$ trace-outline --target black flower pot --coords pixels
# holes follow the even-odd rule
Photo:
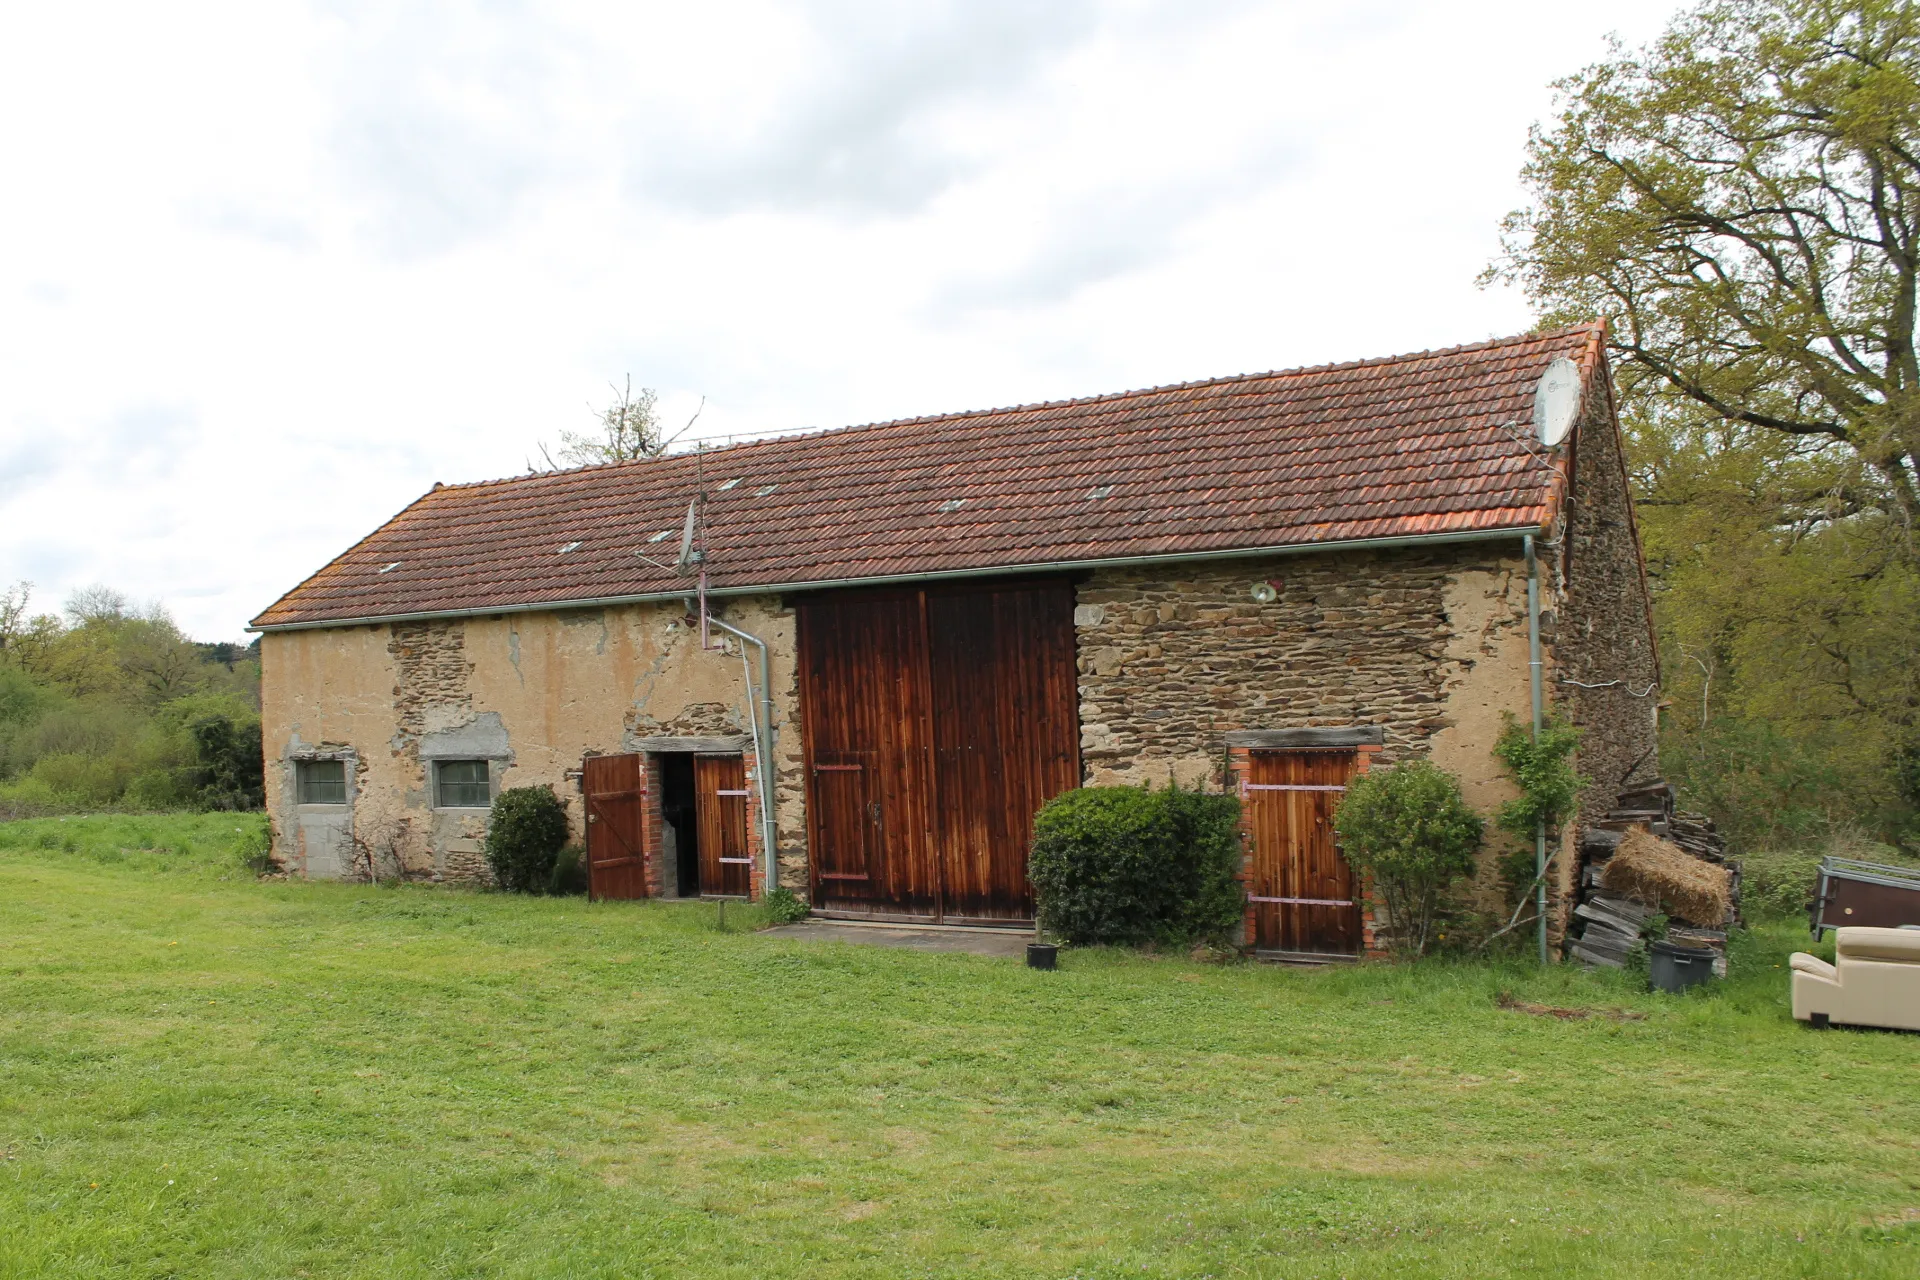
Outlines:
[[[1035,942],[1026,945],[1026,961],[1029,968],[1044,970],[1055,970],[1057,966],[1057,958],[1058,948],[1056,944]]]

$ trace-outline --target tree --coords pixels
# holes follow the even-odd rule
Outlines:
[[[64,608],[70,625],[75,629],[93,625],[108,625],[122,621],[133,615],[131,603],[125,594],[102,584],[96,584],[75,591]]]
[[[15,640],[24,634],[28,623],[27,608],[31,597],[32,583],[22,580],[0,594],[0,655],[12,647]]]
[[[1920,9],[1899,0],[1726,0],[1684,14],[1658,43],[1636,55],[1623,52],[1555,84],[1566,106],[1552,128],[1533,130],[1524,173],[1534,204],[1509,216],[1495,277],[1518,281],[1551,319],[1609,316],[1624,401],[1651,417],[1722,423],[1728,444],[1775,435],[1788,442],[1783,461],[1814,461],[1798,500],[1837,513],[1884,510],[1910,553],[1920,506],[1920,349]]]
[[[1624,51],[1559,82],[1559,117],[1533,133],[1523,174],[1533,201],[1506,221],[1503,255],[1486,277],[1519,282],[1550,324],[1606,316],[1659,617],[1668,693],[1695,713],[1670,726],[1662,764],[1701,793],[1733,794],[1704,772],[1749,752],[1757,727],[1776,731],[1779,760],[1832,758],[1845,788],[1816,807],[1898,831],[1920,807],[1920,634],[1911,622],[1920,587],[1915,521],[1920,514],[1920,46],[1920,6],[1895,1],[1719,0],[1684,14],[1647,50]],[[1799,767],[1748,773],[1746,804],[1766,804],[1755,778],[1805,776]]]
[[[669,444],[663,436],[657,409],[657,392],[644,386],[635,394],[629,376],[623,386],[613,387],[615,400],[605,408],[595,411],[599,429],[591,434],[561,430],[558,463],[544,443],[539,448],[548,469],[658,458]]]

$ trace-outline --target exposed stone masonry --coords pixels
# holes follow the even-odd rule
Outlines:
[[[646,737],[662,736],[713,737],[746,734],[747,727],[738,707],[717,703],[693,703],[681,709],[678,715],[665,719],[649,715],[643,708],[633,707],[626,716],[625,735],[627,742]]]
[[[388,649],[395,662],[396,683],[393,692],[397,731],[394,737],[395,753],[417,757],[418,740],[428,729],[429,711],[470,712],[473,705],[468,681],[474,668],[465,652],[465,627],[461,621],[424,621],[393,624]]]
[[[1658,700],[1657,660],[1649,627],[1644,578],[1619,438],[1612,425],[1605,384],[1597,382],[1576,438],[1575,480],[1567,505],[1566,542],[1561,555],[1547,558],[1568,582],[1565,617],[1555,629],[1556,685],[1551,698],[1565,702],[1582,733],[1576,764],[1589,782],[1580,799],[1581,820],[1593,819],[1615,806],[1617,793],[1630,782],[1659,774],[1653,709]],[[1585,689],[1566,680],[1609,687]]]
[[[1498,556],[1470,547],[1416,551],[1302,556],[1218,563],[1180,571],[1121,570],[1098,573],[1079,589],[1076,619],[1079,647],[1083,769],[1088,783],[1177,779],[1187,785],[1225,783],[1224,733],[1236,729],[1378,724],[1386,728],[1385,762],[1418,751],[1448,720],[1442,705],[1451,627],[1447,613],[1447,584],[1466,567],[1494,569]],[[1252,600],[1251,589],[1269,581],[1280,594],[1268,605]]]

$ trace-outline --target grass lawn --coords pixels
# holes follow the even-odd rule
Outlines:
[[[1367,966],[1325,973],[1074,951],[1052,975],[1005,960],[768,940],[738,906],[721,933],[712,906],[517,899],[467,891],[257,882],[243,867],[254,817],[47,819],[0,825],[0,1276],[1033,1276],[1920,1276],[1920,1035],[1803,1030],[1787,1016],[1784,957],[1805,935],[1785,924],[1739,942],[1735,979],[1706,997],[1651,997],[1623,977],[1500,965]],[[1496,1006],[1500,991],[1549,1005],[1644,1011],[1645,1019],[1564,1021]]]

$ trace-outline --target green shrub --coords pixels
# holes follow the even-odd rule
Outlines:
[[[1071,944],[1183,944],[1226,937],[1241,918],[1244,902],[1237,883],[1240,861],[1237,800],[1230,796],[1206,795],[1173,787],[1159,793],[1136,787],[1096,787],[1068,791],[1049,802],[1037,815],[1029,868],[1041,928]]]
[[[588,890],[588,875],[585,851],[580,845],[569,844],[562,847],[557,853],[549,879],[548,892],[555,896],[575,896],[585,894]]]
[[[1393,946],[1404,955],[1419,956],[1427,949],[1443,894],[1457,880],[1473,871],[1475,853],[1483,834],[1483,821],[1463,802],[1457,778],[1425,761],[1410,761],[1359,776],[1351,782],[1334,820],[1342,852],[1356,871],[1369,878],[1391,915]]]
[[[1175,785],[1157,794],[1175,819],[1175,843],[1166,881],[1172,894],[1169,941],[1223,943],[1232,938],[1245,915],[1245,889],[1240,879],[1244,855],[1240,835],[1240,802],[1233,796],[1186,790]]]
[[[264,771],[261,724],[257,716],[237,717],[219,712],[204,712],[189,720],[184,728],[193,746],[194,762],[189,775],[197,808],[217,810],[257,810],[264,802]]]
[[[770,922],[777,925],[791,923],[807,917],[811,913],[808,904],[791,890],[781,886],[773,889],[766,894],[763,904]]]
[[[1815,890],[1822,855],[1818,850],[1757,850],[1742,857],[1741,912],[1748,921],[1756,921],[1805,913]]]
[[[485,846],[487,859],[499,886],[510,891],[533,893],[549,889],[558,855],[567,842],[568,822],[564,806],[547,786],[506,789],[493,801]]]

